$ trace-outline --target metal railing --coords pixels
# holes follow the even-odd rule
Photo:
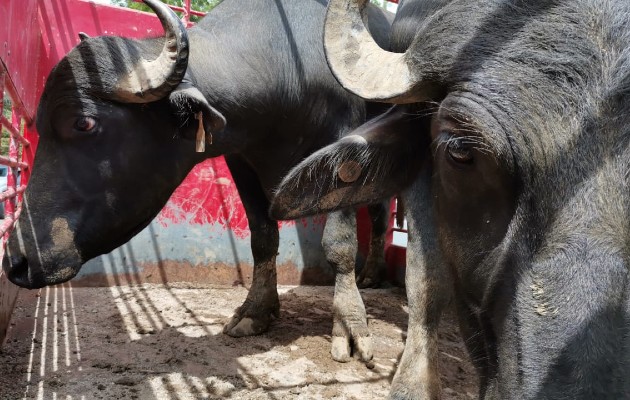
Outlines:
[[[31,122],[27,116],[25,110],[9,77],[4,64],[0,64],[0,102],[3,106],[2,115],[0,115],[0,128],[2,133],[1,138],[8,136],[9,141],[8,154],[0,154],[0,164],[8,167],[7,184],[7,189],[0,194],[0,201],[4,201],[4,219],[0,226],[0,235],[5,240],[18,218],[22,208],[22,195],[26,187],[25,182],[20,182],[20,175],[29,168],[29,164],[23,161],[21,157],[23,148],[27,147],[31,144],[23,135],[24,125]],[[4,253],[4,247],[0,251],[0,256]],[[9,112],[11,120],[6,117]]]
[[[183,0],[183,7],[167,4],[172,10],[182,13],[182,20],[187,26],[191,26],[194,24],[190,19],[191,16],[203,17],[206,13],[201,11],[193,10],[191,7],[191,0]],[[139,3],[143,3],[142,0],[133,0],[134,2]]]
[[[31,145],[29,141],[23,137],[24,125],[31,122],[26,113],[15,88],[10,79],[5,65],[0,62],[0,120],[0,138],[9,139],[8,154],[0,154],[0,164],[7,166],[7,187],[0,195],[0,202],[4,202],[4,218],[0,226],[0,235],[2,244],[0,248],[0,260],[2,259],[5,249],[4,245],[21,212],[22,206],[22,195],[25,189],[26,180],[20,180],[19,174],[28,170],[29,165],[22,161],[23,149]],[[4,278],[0,280],[0,346],[4,339],[13,307],[16,301],[18,288]]]
[[[194,24],[190,19],[191,16],[203,17],[206,13],[201,11],[195,10],[191,8],[191,0],[183,0],[183,7],[167,4],[172,10],[182,13],[182,20],[187,26],[191,26]],[[398,4],[400,0],[384,0],[382,4],[391,3]],[[133,0],[133,2],[138,3],[143,3],[142,0]]]

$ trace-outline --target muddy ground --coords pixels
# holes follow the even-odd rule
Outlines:
[[[223,325],[245,298],[247,291],[241,287],[173,285],[149,285],[100,288],[77,288],[66,284],[37,292],[23,290],[20,295],[8,339],[0,356],[0,399],[200,399],[213,398],[248,399],[382,399],[387,395],[396,364],[402,352],[407,320],[407,310],[403,289],[362,290],[375,346],[375,368],[369,369],[360,362],[337,363],[329,356],[331,321],[332,287],[281,287],[281,318],[275,321],[268,333],[257,337],[235,339],[221,333]],[[446,315],[440,334],[441,369],[445,400],[476,398],[476,378],[461,341],[452,315]]]

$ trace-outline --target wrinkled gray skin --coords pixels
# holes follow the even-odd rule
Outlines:
[[[464,340],[479,373],[481,399],[621,399],[630,398],[630,306],[629,302],[630,228],[630,2],[623,0],[549,0],[533,2],[511,0],[452,0],[435,13],[416,20],[417,34],[403,58],[414,79],[408,93],[389,96],[408,100],[334,144],[319,151],[291,171],[280,186],[271,208],[276,218],[322,212],[386,197],[402,189],[410,231],[407,280],[410,316],[406,347],[393,383],[392,399],[439,398],[436,331],[441,311],[452,289]],[[340,165],[350,160],[362,165],[362,175],[353,183],[344,183],[337,178]],[[296,187],[312,196],[296,198]],[[343,83],[344,71],[334,71]],[[393,27],[392,44],[396,36],[396,21]]]
[[[185,81],[176,80],[173,88],[145,92],[144,99],[123,92],[117,86],[128,70],[135,68],[143,60],[154,60],[163,48],[164,38],[137,40],[114,37],[85,38],[51,71],[39,106],[37,124],[40,137],[33,173],[24,197],[24,210],[8,242],[8,254],[2,264],[11,282],[30,289],[63,282],[75,276],[83,263],[124,243],[149,223],[195,164],[210,157],[225,155],[248,217],[254,261],[254,278],[247,299],[224,329],[227,334],[238,337],[263,333],[279,310],[275,267],[279,241],[277,223],[267,215],[271,193],[289,169],[308,155],[361,124],[369,112],[364,101],[344,90],[332,76],[323,55],[322,34],[325,4],[315,0],[225,0],[188,32],[190,51]],[[350,359],[352,346],[364,361],[372,358],[372,349],[363,305],[354,280],[356,241],[340,243],[329,231],[356,231],[353,211],[347,211],[348,220],[333,214],[326,229],[325,249],[337,273],[333,357],[341,362]],[[383,205],[370,206],[375,229],[369,265],[382,269],[384,228],[387,222]],[[372,8],[371,29],[385,47],[391,19],[378,8]],[[198,125],[195,115],[202,111],[205,130],[214,136],[204,153],[196,153],[194,140]],[[86,117],[96,120],[96,126],[88,131],[80,129]],[[157,98],[141,104],[147,97]]]

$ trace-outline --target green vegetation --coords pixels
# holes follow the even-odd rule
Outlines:
[[[196,11],[207,12],[209,11],[222,1],[220,0],[191,0],[191,8]],[[147,12],[151,12],[150,8],[145,5],[141,3],[136,2],[132,0],[111,0],[112,3],[118,6],[126,7]],[[185,1],[181,0],[161,0],[165,3],[177,6],[183,7]],[[201,18],[194,15],[190,17],[190,21],[195,22]]]
[[[11,102],[8,96],[3,98],[3,106],[2,108],[3,112],[3,116],[9,119],[10,119],[11,115]]]
[[[0,155],[5,156],[9,156],[10,133],[6,129],[2,128],[0,130]],[[12,108],[12,102],[5,91],[5,96],[2,103],[2,114],[6,119],[10,121],[12,120],[12,116],[11,112]],[[19,129],[22,135],[24,132],[24,122],[20,120],[20,125]],[[22,150],[21,146],[18,146],[18,160],[20,159]]]
[[[387,0],[370,0],[370,2],[384,9],[386,9],[387,4]]]
[[[211,10],[223,0],[191,0],[191,8],[196,11],[207,12]],[[126,7],[147,12],[151,12],[150,8],[142,3],[135,2],[134,0],[110,0],[112,4],[123,7]],[[161,0],[165,3],[177,6],[183,7],[184,0]],[[383,8],[386,8],[387,0],[369,0],[373,3]],[[190,19],[192,22],[196,22],[201,18],[193,15]]]
[[[1,132],[0,141],[0,155],[4,156],[8,155],[9,149],[9,139],[10,135],[4,128],[0,128],[0,134]],[[11,101],[6,94],[3,100],[2,109],[2,115],[10,121],[11,119]]]

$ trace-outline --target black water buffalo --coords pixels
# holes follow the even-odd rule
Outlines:
[[[11,281],[23,287],[35,288],[67,281],[76,275],[83,263],[126,242],[150,222],[194,165],[207,158],[224,154],[247,213],[254,261],[253,283],[246,300],[224,330],[233,337],[263,333],[279,310],[276,280],[275,260],[279,243],[277,222],[267,216],[272,191],[287,171],[305,157],[366,121],[367,103],[343,89],[330,72],[323,53],[323,26],[326,4],[317,0],[225,0],[188,32],[172,11],[156,0],[144,0],[160,17],[166,37],[141,40],[113,37],[85,38],[55,66],[47,81],[37,114],[37,126],[40,136],[32,177],[24,196],[24,210],[9,240],[3,267]],[[373,357],[363,304],[354,280],[355,245],[329,234],[339,224],[355,222],[331,215],[324,239],[328,256],[338,275],[334,313],[333,358],[343,361],[350,357],[352,343],[363,361]],[[384,208],[378,204],[370,208],[375,220],[373,246],[370,265],[383,265]],[[385,47],[392,18],[375,6],[371,12],[371,29]],[[196,145],[206,144],[204,152],[196,152]]]
[[[410,231],[407,280],[410,317],[406,348],[393,384],[392,397],[398,399],[439,398],[436,333],[441,311],[453,290],[463,336],[480,378],[481,399],[630,399],[630,269],[630,2],[623,0],[445,0],[437,10],[413,21],[418,32],[404,54],[380,50],[365,29],[360,14],[365,0],[331,0],[327,17],[324,41],[329,64],[342,85],[363,98],[395,104],[389,111],[364,125],[350,135],[310,156],[284,179],[272,204],[272,216],[284,218],[328,211],[381,198],[402,190]],[[351,179],[341,179],[348,168],[355,171]],[[397,22],[393,22],[391,42],[395,43]]]

